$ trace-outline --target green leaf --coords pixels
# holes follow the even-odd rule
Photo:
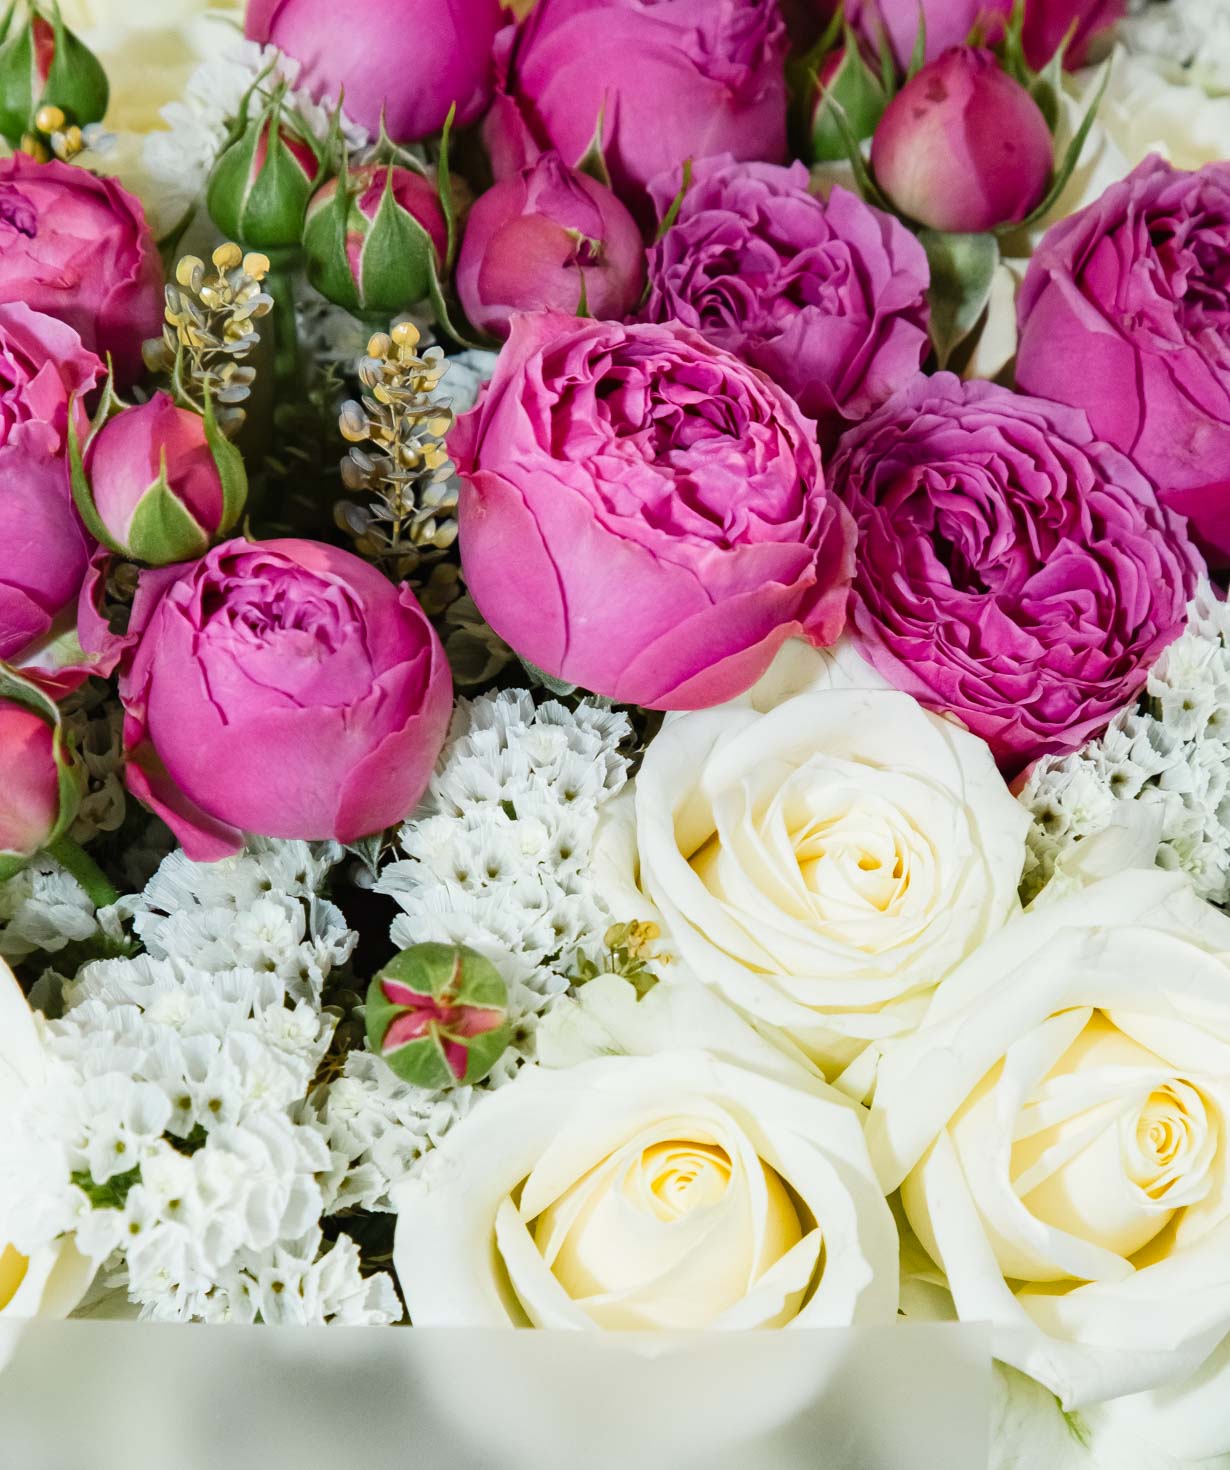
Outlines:
[[[204,423],[206,439],[221,479],[223,491],[223,515],[217,533],[220,538],[230,532],[242,516],[247,501],[249,488],[243,456],[219,428],[208,383],[205,388]]]
[[[85,1193],[91,1205],[95,1208],[124,1209],[129,1192],[141,1181],[141,1170],[138,1166],[129,1171],[115,1175],[103,1183],[96,1183],[89,1171],[75,1171],[70,1175],[71,1182]]]
[[[1078,163],[1109,83],[1113,58],[1105,63],[1097,91],[1066,151],[1063,159],[1055,173],[1050,188],[1035,209],[1019,223],[1000,227],[1000,232],[1005,233],[1030,227],[1046,216],[1058,201]]]
[[[922,230],[919,239],[927,254],[931,275],[929,294],[931,336],[940,368],[945,367],[953,351],[976,326],[988,302],[995,271],[1000,259],[997,237],[991,233],[961,234]]]
[[[585,152],[576,165],[578,171],[594,179],[606,187],[611,189],[611,178],[604,151],[605,113],[605,100],[599,109],[594,134]]]

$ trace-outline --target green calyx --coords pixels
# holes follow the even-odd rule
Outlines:
[[[48,14],[42,5],[20,6],[14,2],[0,24],[0,135],[18,147],[27,136],[40,132],[36,120],[41,108],[52,107],[61,110],[66,125],[87,126],[104,118],[109,99],[109,86],[104,67],[86,45],[65,25],[57,2]]]
[[[0,699],[21,706],[45,721],[53,731],[53,758],[57,769],[59,805],[56,821],[43,846],[48,848],[65,836],[76,816],[86,788],[85,770],[76,759],[57,705],[36,685],[8,665],[0,663]],[[27,866],[33,855],[0,851],[0,882],[6,881]]]
[[[328,148],[322,148],[306,126],[298,124],[285,105],[285,85],[279,85],[257,116],[248,122],[245,102],[243,126],[231,138],[210,173],[205,200],[212,219],[221,232],[249,249],[280,253],[299,249],[308,202],[328,171]]]
[[[811,158],[814,163],[845,160],[847,156],[846,136],[834,115],[834,103],[843,110],[849,130],[859,143],[872,136],[890,100],[890,93],[881,76],[868,65],[848,25],[845,30],[843,54],[836,70],[820,94],[813,111],[810,133]]]

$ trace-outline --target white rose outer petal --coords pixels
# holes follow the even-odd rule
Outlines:
[[[1123,873],[1011,923],[938,988],[923,1029],[893,1045],[881,1064],[868,1139],[885,1191],[901,1186],[909,1221],[945,1272],[960,1317],[994,1324],[996,1356],[1045,1383],[1070,1408],[1178,1382],[1194,1371],[1230,1329],[1230,1185],[1226,1169],[1230,1113],[1230,918],[1199,900],[1183,876],[1155,870]],[[1062,1203],[1067,1229],[1039,1218],[1017,1192],[1011,1173],[1013,1145],[1032,1132],[1027,1106],[1038,1101],[1041,1078],[1094,1010],[1122,1034],[1119,1056],[1056,1072],[1067,1081],[1045,1094],[1088,1109],[1075,1115],[1091,1146],[1075,1159]],[[1176,1084],[1172,1110],[1187,1123],[1172,1151],[1182,1166],[1169,1225],[1130,1258],[1113,1249],[1138,1222],[1124,1207],[1123,1180],[1108,1172],[1104,1128],[1130,1117],[1138,1099],[1167,1081]],[[1127,1176],[1140,1167],[1129,1126],[1121,1133],[1121,1171]],[[1134,1044],[1160,1061],[1123,1065]]]
[[[417,1325],[597,1327],[835,1325],[892,1320],[896,1316],[898,1271],[896,1228],[866,1156],[861,1111],[819,1082],[798,1088],[696,1052],[673,1052],[647,1058],[605,1057],[558,1072],[529,1067],[453,1130],[417,1175],[393,1193],[398,1216],[394,1263],[412,1319]],[[730,1185],[662,1229],[647,1212],[610,1207],[606,1192],[648,1141],[695,1143],[689,1133],[724,1149],[731,1165]],[[555,1255],[569,1232],[594,1273],[623,1278],[623,1288],[575,1300],[542,1251]],[[794,1243],[781,1225],[781,1185],[766,1184],[766,1164],[806,1207],[801,1218],[791,1203]]]

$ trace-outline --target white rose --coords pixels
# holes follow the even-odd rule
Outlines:
[[[1178,168],[1193,170],[1226,158],[1230,150],[1230,96],[1210,96],[1197,85],[1170,80],[1153,60],[1118,48],[1114,56],[1109,86],[1098,115],[1101,127],[1133,168],[1150,153],[1159,153]],[[1073,91],[1088,99],[1093,85],[1087,73],[1079,73],[1067,83]]]
[[[1199,900],[1183,876],[1154,870],[1123,872],[1012,922],[939,987],[922,1029],[892,1047],[881,1062],[869,1139],[885,1189],[901,1186],[906,1217],[933,1260],[943,1268],[959,1316],[993,1324],[995,1355],[1051,1388],[1069,1408],[1182,1380],[1199,1366],[1230,1328],[1230,1174],[1227,1170],[1227,1111],[1230,1106],[1230,918]]]
[[[84,1295],[93,1274],[93,1266],[77,1252],[70,1240],[63,1240],[27,1258],[6,1242],[4,1224],[6,1200],[0,1198],[0,1317],[66,1316]],[[25,997],[8,967],[0,959],[0,1130],[7,1128],[23,1091],[41,1080],[44,1066],[41,1040]]]
[[[394,1266],[415,1324],[641,1330],[843,1325],[892,1321],[897,1309],[897,1239],[891,1215],[866,1158],[861,1110],[801,1071],[767,1075],[696,1050],[643,1057],[609,1056],[557,1071],[532,1066],[480,1104],[429,1156],[419,1174],[398,1189]]]
[[[787,1033],[833,1077],[873,1043],[910,1029],[921,1017],[928,991],[1015,912],[1028,818],[1006,788],[984,743],[894,690],[832,687],[791,697],[764,713],[742,701],[670,720],[651,744],[628,801],[616,803],[600,829],[594,870],[621,918],[633,881],[661,916],[664,946],[747,1015]],[[870,1077],[857,1077],[842,1086],[861,1096]],[[610,874],[622,864],[627,879],[621,888]]]

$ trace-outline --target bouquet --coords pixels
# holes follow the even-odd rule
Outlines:
[[[0,29],[0,1188],[0,1317],[129,1315],[151,1321],[561,1328],[582,1332],[831,1327],[943,1320],[990,1323],[997,1367],[992,1464],[1181,1467],[1230,1453],[1230,611],[1230,11],[1223,0],[846,0],[248,1],[16,0]]]

